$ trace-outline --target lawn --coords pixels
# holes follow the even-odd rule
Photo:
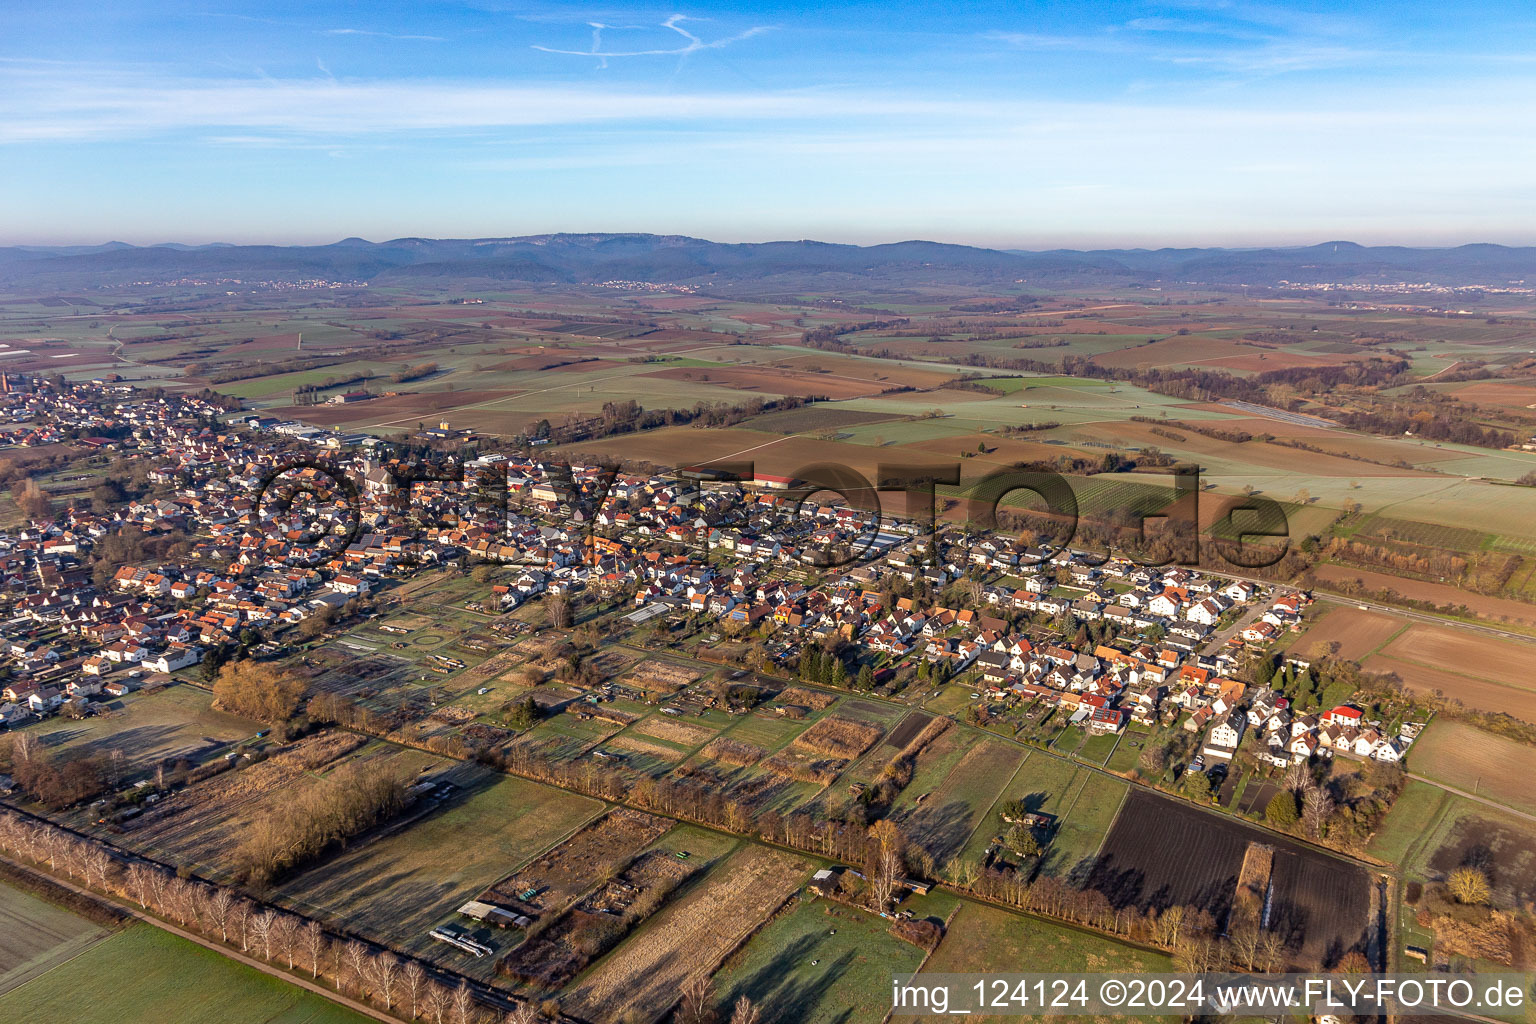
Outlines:
[[[62,1022],[73,1024],[206,1024],[211,1018],[226,1024],[371,1024],[372,1020],[281,980],[239,964],[215,952],[142,923],[108,938],[44,975],[4,995],[4,1019],[11,1021]]]
[[[716,989],[727,1008],[744,994],[762,1009],[764,1020],[819,1024],[878,1024],[890,1009],[890,976],[915,971],[923,959],[923,950],[891,936],[888,922],[874,915],[829,902],[800,896],[793,907],[770,922],[715,976]]]
[[[491,968],[490,961],[475,961],[428,937],[429,930],[453,916],[458,906],[545,850],[564,840],[604,809],[598,801],[520,779],[482,773],[452,804],[385,836],[352,849],[287,881],[278,892],[282,902],[334,924],[377,938],[405,951],[448,964],[456,969]]]

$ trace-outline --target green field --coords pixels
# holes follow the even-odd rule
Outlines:
[[[915,971],[923,959],[923,950],[889,935],[889,922],[871,914],[829,902],[801,896],[794,905],[763,928],[715,978],[716,990],[727,1008],[744,994],[762,1010],[765,1021],[819,1024],[878,1024],[889,1010],[891,974]]]
[[[1445,791],[1431,784],[1415,780],[1409,780],[1367,847],[1368,855],[1393,864],[1404,866],[1415,846],[1438,819],[1446,802],[1454,798]]]
[[[215,1019],[221,1024],[362,1024],[373,1021],[285,981],[236,963],[215,952],[142,923],[94,945],[66,963],[5,995],[0,1017],[9,1022],[67,1022],[71,1024],[206,1024]]]
[[[597,801],[520,779],[484,774],[464,787],[469,792],[400,831],[369,841],[287,881],[277,893],[281,902],[333,924],[380,939],[404,951],[471,973],[490,973],[493,963],[474,960],[430,939],[427,933],[486,887],[564,839],[602,811],[604,805]]]
[[[1004,971],[1044,973],[1067,972],[1140,973],[1172,971],[1168,956],[1118,943],[1114,939],[983,905],[964,903],[950,923],[946,937],[924,967],[924,973],[968,973]],[[1020,1017],[971,1015],[967,1020],[1018,1021]],[[908,1018],[908,1020],[937,1021],[939,1017]]]
[[[0,885],[0,996],[44,974],[81,953],[107,936],[107,931],[86,919],[11,886]]]

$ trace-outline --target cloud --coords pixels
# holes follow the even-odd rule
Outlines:
[[[628,50],[602,50],[602,34],[605,29],[623,30],[639,28],[643,26],[612,26],[597,22],[588,23],[593,30],[592,47],[587,51],[562,49],[533,44],[532,49],[551,54],[599,58],[599,67],[606,67],[607,59],[652,56],[685,56],[703,50],[721,48],[770,31],[772,26],[755,26],[735,35],[706,42],[682,26],[682,22],[699,20],[675,13],[658,26],[676,33],[686,40],[685,44],[677,47]]]
[[[398,34],[374,30],[355,28],[332,28],[334,29],[319,30],[321,34],[335,36],[359,36],[385,38],[395,40],[441,42],[446,42],[445,37],[433,35],[403,34]]]

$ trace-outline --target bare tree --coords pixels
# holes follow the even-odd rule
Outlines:
[[[402,964],[399,958],[393,954],[387,952],[372,959],[371,968],[372,980],[379,996],[383,998],[386,1010],[393,1010],[395,991],[401,979]]]
[[[453,994],[453,1019],[456,1024],[474,1024],[479,1015],[476,1006],[472,991],[466,982],[462,981]]]
[[[135,901],[139,902],[141,909],[146,909],[151,896],[151,885],[150,876],[153,869],[142,863],[133,863],[130,868],[128,874],[128,882],[129,888]]]
[[[749,998],[743,995],[735,1003],[729,1024],[761,1024],[761,1011],[755,1007]]]
[[[88,879],[99,889],[106,889],[115,866],[115,859],[104,849],[98,846],[92,846],[86,860],[86,870]]]
[[[684,983],[681,990],[681,1000],[676,1019],[682,1024],[710,1024],[713,1020],[714,995],[712,985],[708,974],[702,972],[689,977]]]
[[[355,940],[349,942],[343,947],[342,954],[343,961],[351,979],[357,986],[361,995],[369,976],[369,968],[370,951],[364,943]]]
[[[524,1002],[506,1015],[503,1024],[539,1024],[544,1019],[536,1007],[530,1002]]]
[[[1321,836],[1333,812],[1333,801],[1326,791],[1320,786],[1309,786],[1303,795],[1302,821],[1307,835],[1313,839]]]
[[[326,949],[327,941],[323,928],[316,921],[310,920],[304,926],[303,944],[307,954],[312,973],[312,979],[317,978],[319,966]]]
[[[293,915],[280,913],[276,917],[271,932],[273,944],[279,956],[285,958],[289,970],[294,970],[295,958],[301,927],[301,920]]]
[[[403,971],[403,980],[409,1000],[411,1020],[419,1019],[421,1006],[421,998],[424,986],[429,982],[427,973],[418,960],[412,959],[405,964]]]
[[[434,1024],[445,1024],[453,1001],[452,992],[437,982],[430,982],[427,987],[424,998],[424,1010],[429,1020]]]
[[[272,934],[276,919],[276,915],[271,911],[263,911],[254,915],[251,921],[251,927],[256,943],[261,949],[263,958],[270,961],[272,954]]]
[[[242,952],[249,952],[250,927],[254,906],[250,901],[243,899],[237,899],[231,914],[231,920],[239,939]]]
[[[210,922],[218,927],[221,941],[228,942],[228,926],[236,898],[231,890],[220,886],[214,888],[207,896],[205,909]]]

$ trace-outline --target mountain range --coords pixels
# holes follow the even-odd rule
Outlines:
[[[293,282],[308,279],[388,283],[482,281],[558,286],[623,281],[693,285],[708,293],[765,294],[837,289],[885,291],[938,287],[987,292],[1076,285],[1193,285],[1278,287],[1283,283],[1376,285],[1426,282],[1449,286],[1501,286],[1536,279],[1536,248],[1474,243],[1451,248],[1369,247],[1342,241],[1302,247],[1066,250],[1003,250],[923,241],[861,246],[805,240],[758,243],[720,243],[686,236],[618,233],[562,234],[470,239],[401,238],[377,243],[354,237],[326,245],[300,246],[210,244],[134,246],[119,241],[97,246],[0,246],[0,286],[12,291],[79,288],[189,279]]]

